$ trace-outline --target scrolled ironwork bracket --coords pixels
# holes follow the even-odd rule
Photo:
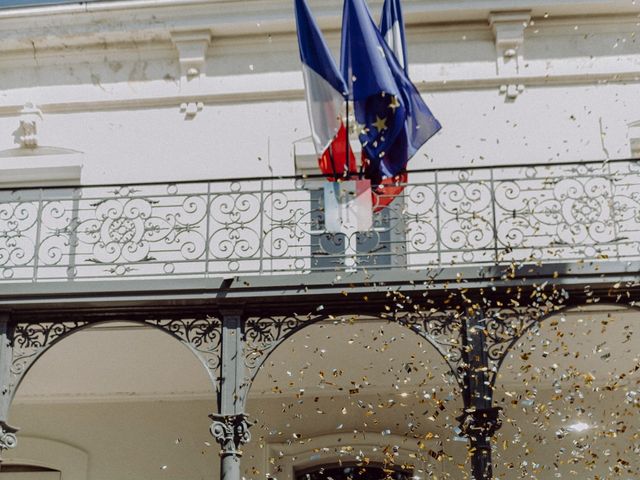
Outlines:
[[[15,395],[17,389],[25,375],[37,359],[56,343],[77,330],[87,327],[92,322],[83,320],[58,322],[51,321],[32,323],[16,323],[10,333],[11,357],[8,382],[3,384],[3,395],[7,394],[9,404]]]
[[[329,317],[325,315],[309,315],[303,316],[292,315],[288,316],[258,317],[249,317],[245,323],[245,365],[249,382],[253,381],[257,375],[261,367],[269,356],[276,348],[293,335],[307,326],[317,323]]]
[[[460,340],[461,322],[459,314],[453,310],[432,311],[405,313],[394,313],[393,320],[397,323],[408,328],[431,344],[447,364],[452,375],[460,386],[463,387],[463,379],[460,372],[463,361],[463,346]]]
[[[190,349],[206,368],[209,377],[216,391],[220,390],[221,347],[222,335],[222,323],[218,318],[207,316],[187,319],[181,318],[155,319],[147,319],[143,323],[163,331],[178,340]]]

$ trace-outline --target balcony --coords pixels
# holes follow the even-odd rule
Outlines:
[[[240,276],[304,275],[319,272],[394,270],[406,271],[465,266],[632,261],[640,258],[640,162],[636,160],[420,171],[410,173],[410,182],[390,206],[375,215],[373,230],[349,235],[325,231],[322,179],[284,178],[252,179],[153,184],[0,190],[0,283],[84,282],[150,278],[226,278]]]

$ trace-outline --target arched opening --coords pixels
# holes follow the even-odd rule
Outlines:
[[[637,435],[640,424],[638,409],[640,405],[640,339],[636,333],[640,324],[640,313],[634,309],[595,304],[565,311],[552,316],[528,331],[514,346],[507,356],[498,375],[495,393],[496,404],[504,409],[505,422],[497,435],[494,461],[496,478],[638,478],[640,474],[640,440]]]
[[[456,438],[454,431],[462,406],[458,385],[447,364],[431,344],[405,326],[375,318],[343,317],[308,325],[280,344],[271,354],[254,380],[247,406],[248,414],[258,423],[252,428],[253,442],[245,447],[243,474],[248,478],[262,478],[266,475],[282,480],[296,480],[302,473],[316,472],[342,465],[379,468],[393,477],[394,472],[412,472],[412,478],[430,478],[434,475],[457,474],[467,455],[466,440]]]
[[[33,457],[29,442],[20,442],[21,437],[34,437],[56,441],[81,448],[89,456],[87,478],[129,479],[134,478],[156,478],[164,475],[170,478],[209,478],[218,468],[217,447],[210,438],[208,415],[216,410],[216,396],[205,368],[187,347],[163,331],[139,324],[122,322],[97,325],[73,333],[56,344],[38,359],[25,377],[11,407],[9,423],[21,427],[17,447],[3,455],[9,464],[14,459]]]

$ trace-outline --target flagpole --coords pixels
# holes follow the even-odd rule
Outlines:
[[[338,180],[337,170],[336,170],[334,157],[333,153],[333,149],[332,145],[329,145],[329,156],[331,161],[331,165],[333,173],[335,179]]]

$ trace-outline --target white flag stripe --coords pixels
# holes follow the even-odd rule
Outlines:
[[[402,41],[401,26],[398,20],[393,25],[391,29],[386,32],[385,39],[386,42],[394,53],[400,65],[403,69],[406,68],[405,61],[405,54]]]
[[[307,99],[307,104],[313,139],[317,154],[321,155],[336,136],[343,122],[343,116],[344,100],[342,95],[331,86],[332,85],[307,65],[303,63],[303,73],[305,84],[305,91]]]
[[[371,230],[373,223],[373,214],[371,184],[369,180],[357,180],[355,181],[333,182],[324,184],[324,203],[325,227],[328,232],[335,233],[342,233],[350,237],[353,233]]]

